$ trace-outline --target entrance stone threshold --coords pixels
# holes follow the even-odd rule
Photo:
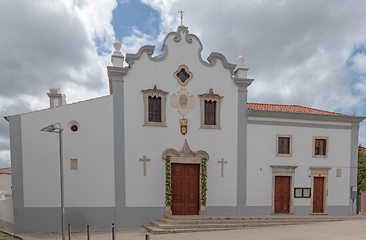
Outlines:
[[[318,215],[307,215],[303,216],[287,215],[282,214],[278,215],[259,216],[255,215],[249,216],[248,215],[242,216],[210,215],[172,215],[165,218],[161,218],[157,221],[152,221],[151,224],[146,224],[142,226],[153,234],[162,234],[177,233],[192,232],[211,231],[230,230],[244,228],[254,228],[285,225],[294,225],[311,223],[322,222],[341,221],[361,219],[366,219],[366,215],[340,216]]]

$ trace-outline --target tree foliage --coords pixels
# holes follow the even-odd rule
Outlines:
[[[359,191],[365,191],[366,189],[366,154],[359,152],[358,159],[358,174],[357,183]]]

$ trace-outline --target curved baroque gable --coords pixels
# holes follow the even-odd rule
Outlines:
[[[172,37],[174,37],[174,41],[178,43],[182,40],[182,35],[184,35],[184,38],[187,43],[193,43],[193,40],[198,41],[199,47],[197,51],[197,55],[199,60],[204,66],[209,67],[214,67],[219,59],[222,63],[223,67],[228,70],[231,77],[232,77],[234,70],[236,66],[235,64],[230,64],[227,60],[225,56],[220,53],[212,52],[209,56],[206,61],[202,59],[201,53],[203,49],[203,46],[200,40],[197,36],[193,34],[189,34],[188,27],[183,26],[179,26],[176,32],[170,32],[165,38],[162,47],[162,52],[164,53],[158,56],[152,57],[155,47],[151,45],[142,46],[136,54],[126,54],[126,61],[129,65],[129,68],[132,69],[134,63],[141,58],[142,54],[146,52],[149,59],[154,62],[160,62],[165,60],[168,54],[168,47],[167,40]]]

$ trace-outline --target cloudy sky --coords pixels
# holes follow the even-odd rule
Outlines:
[[[224,1],[212,0],[72,0],[0,0],[0,115],[4,116],[27,112],[49,107],[49,100],[46,94],[50,87],[60,87],[65,94],[68,103],[109,94],[106,66],[110,65],[110,56],[115,37],[119,37],[123,45],[122,50],[123,54],[136,52],[142,45],[156,45],[155,54],[159,54],[164,37],[180,25],[180,8],[185,12],[183,24],[189,27],[190,32],[198,36],[204,47],[202,56],[205,60],[211,52],[219,52],[225,55],[229,62],[236,63],[237,55],[242,51],[246,65],[249,69],[248,77],[256,79],[249,89],[248,102],[293,104],[349,114],[366,115],[366,1],[362,0],[228,0]],[[3,119],[0,122],[0,167],[10,167],[9,136],[8,122]],[[366,123],[361,123],[359,143],[366,146]]]

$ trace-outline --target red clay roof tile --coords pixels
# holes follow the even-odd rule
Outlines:
[[[4,168],[0,169],[0,174],[11,174],[11,167],[7,168]]]
[[[336,115],[347,116],[349,115],[338,113],[332,112],[305,107],[297,105],[288,105],[270,104],[252,103],[248,103],[247,105],[248,109],[253,110],[271,111],[282,112],[304,113],[316,114],[327,115]]]

